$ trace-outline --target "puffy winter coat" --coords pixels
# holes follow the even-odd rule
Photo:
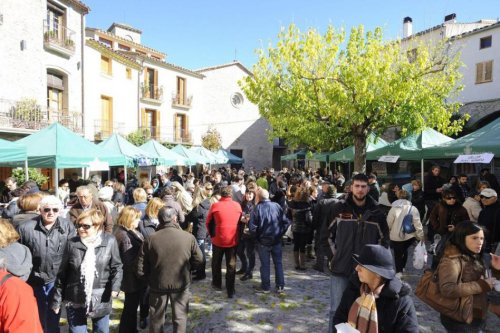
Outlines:
[[[387,221],[390,233],[390,238],[392,241],[396,241],[400,242],[408,240],[415,237],[419,240],[423,240],[424,236],[423,228],[421,222],[420,218],[420,214],[417,208],[411,204],[408,200],[402,199],[394,201],[387,217]],[[403,220],[407,214],[411,213],[413,219],[413,225],[416,230],[414,233],[406,234],[402,232],[402,228]]]

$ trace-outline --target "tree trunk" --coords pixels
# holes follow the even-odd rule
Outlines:
[[[361,173],[366,173],[366,157],[367,135],[363,133],[356,133],[354,139],[354,171]]]

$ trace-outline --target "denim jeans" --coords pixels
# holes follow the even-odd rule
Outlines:
[[[258,248],[259,256],[261,263],[260,271],[261,279],[261,285],[262,289],[266,290],[270,290],[270,259],[271,256],[274,264],[275,272],[275,280],[276,288],[280,287],[284,287],[285,283],[284,279],[284,275],[282,263],[282,247],[281,242],[271,246],[265,246],[258,243]]]
[[[87,323],[86,308],[80,308],[66,307],[69,329],[69,333],[87,333]],[[97,318],[92,318],[92,333],[109,333],[109,315],[105,315],[105,316]]]
[[[60,333],[59,325],[60,312],[59,310],[59,314],[55,314],[50,308],[53,297],[55,291],[54,286],[55,282],[51,282],[43,286],[39,286],[33,287],[35,297],[37,302],[40,322],[45,333]]]
[[[332,274],[330,278],[330,301],[329,324],[329,328],[328,332],[331,333],[333,332],[333,320],[336,310],[340,304],[341,299],[344,292],[348,285],[348,277],[341,275],[334,275]]]
[[[255,255],[256,242],[255,238],[250,238],[246,239],[243,239],[242,242],[244,243],[245,247],[245,252],[248,259],[248,265],[245,273],[249,275],[252,275],[255,265],[256,256]]]

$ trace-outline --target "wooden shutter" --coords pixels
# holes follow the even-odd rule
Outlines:
[[[480,83],[484,80],[482,80],[483,76],[483,63],[477,63],[476,66],[476,83]]]
[[[484,71],[484,81],[492,81],[492,70],[493,70],[492,66],[493,64],[493,60],[484,63],[485,70]]]
[[[184,137],[186,140],[187,141],[192,141],[188,139],[190,138],[189,124],[189,119],[188,115],[185,115],[184,118],[184,127],[185,125],[184,133]]]
[[[160,138],[160,128],[161,124],[160,113],[161,115],[160,110],[156,110],[155,113],[155,131],[154,135],[156,140],[159,140]]]
[[[154,86],[154,90],[153,94],[155,99],[159,99],[158,93],[159,95],[158,82],[158,71],[156,68],[154,71],[154,80],[153,82]]]
[[[145,108],[141,108],[140,111],[141,125],[140,123],[139,128],[144,129],[147,127],[146,121],[147,122],[146,112]]]

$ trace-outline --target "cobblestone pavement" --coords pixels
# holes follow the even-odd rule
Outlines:
[[[253,279],[242,282],[237,275],[235,299],[228,299],[225,292],[217,292],[211,288],[211,282],[210,261],[207,266],[207,279],[200,281],[194,281],[191,288],[192,295],[188,320],[188,332],[322,332],[327,332],[328,324],[329,298],[329,276],[311,269],[312,261],[307,262],[308,270],[301,272],[293,270],[292,245],[285,245],[283,254],[285,273],[285,295],[269,294],[258,294],[253,290],[260,283],[258,255]],[[445,332],[439,321],[439,314],[421,302],[417,298],[413,297],[416,309],[421,333],[440,333]],[[123,303],[123,296],[114,301],[114,312],[111,318],[111,332],[116,332]],[[422,271],[413,270],[410,256],[404,278],[414,289]],[[487,320],[488,327],[487,332],[499,332],[496,328],[500,327],[500,319],[490,314]],[[165,332],[172,332],[171,317],[168,312]],[[67,332],[67,326],[63,325],[62,332]],[[270,281],[274,281],[273,273]],[[145,333],[147,329],[140,331]]]

